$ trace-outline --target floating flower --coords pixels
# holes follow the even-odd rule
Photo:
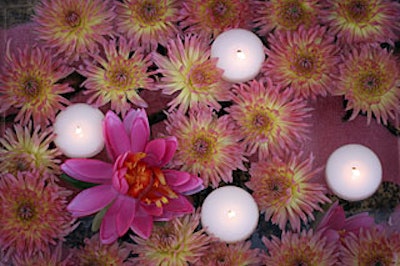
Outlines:
[[[222,242],[219,241],[211,243],[206,254],[202,256],[200,262],[197,263],[197,265],[202,266],[209,266],[213,265],[218,266],[231,266],[233,265],[242,266],[261,265],[261,260],[260,253],[258,249],[251,249],[251,242],[249,241],[245,242],[245,241],[229,244]]]
[[[4,112],[12,107],[20,109],[14,121],[19,121],[23,126],[29,123],[31,116],[35,125],[46,125],[54,121],[56,112],[69,104],[68,100],[60,95],[74,90],[67,84],[58,83],[58,81],[72,73],[72,69],[63,66],[61,60],[54,60],[52,55],[49,52],[38,47],[31,47],[25,46],[24,50],[18,49],[14,55],[10,51],[10,41],[8,41],[4,65],[0,77],[0,101],[2,104],[0,108],[0,113]]]
[[[141,107],[148,107],[147,103],[139,96],[138,89],[154,89],[153,85],[154,81],[150,76],[155,73],[147,71],[152,63],[150,56],[145,56],[143,50],[139,48],[133,52],[133,44],[121,36],[118,41],[114,39],[108,42],[103,42],[105,58],[99,55],[94,55],[94,60],[85,60],[86,66],[78,72],[87,78],[81,85],[88,89],[83,93],[91,95],[87,102],[90,104],[94,103],[97,107],[99,107],[111,102],[111,109],[125,116],[126,112],[131,108],[131,102],[135,105]]]
[[[247,154],[251,155],[258,151],[259,160],[265,158],[270,154],[279,154],[286,150],[292,150],[296,148],[298,144],[304,142],[307,138],[309,124],[304,120],[312,115],[310,113],[311,109],[306,107],[306,101],[298,98],[293,100],[290,89],[279,92],[280,87],[273,86],[271,79],[266,79],[266,83],[255,81],[240,84],[235,86],[232,90],[233,105],[227,109],[227,110],[238,125],[240,134],[243,138]]]
[[[243,0],[213,0],[207,1],[192,0],[188,1],[183,1],[180,13],[180,27],[187,33],[199,34],[206,39],[214,38],[221,33],[229,29],[238,28],[251,29],[251,20],[252,14],[251,1]]]
[[[99,185],[86,189],[78,194],[68,205],[68,210],[76,217],[81,217],[93,214],[106,208],[100,227],[100,239],[103,244],[113,243],[120,236],[124,235],[130,227],[140,237],[147,238],[151,235],[154,220],[168,220],[176,216],[193,212],[193,206],[183,194],[190,194],[202,189],[202,180],[185,172],[163,168],[172,158],[176,150],[177,142],[176,137],[168,137],[149,141],[150,131],[147,117],[144,109],[132,110],[128,112],[122,122],[117,115],[111,111],[107,111],[104,122],[104,132],[106,148],[113,164],[95,159],[68,159],[61,166],[62,170],[68,175],[81,181],[94,183]]]
[[[36,23],[35,29],[37,33],[37,38],[45,43],[46,46],[54,49],[56,55],[62,55],[73,61],[86,57],[86,54],[93,54],[99,50],[98,42],[105,39],[105,37],[112,36],[113,30],[112,22],[115,16],[113,7],[109,1],[97,0],[88,0],[84,1],[74,0],[43,0],[35,6],[33,21]]]
[[[359,113],[366,113],[367,117],[367,123],[370,123],[372,116],[375,117],[378,123],[382,123],[386,125],[389,118],[395,119],[395,113],[399,111],[400,101],[400,66],[395,56],[378,46],[364,45],[359,48],[353,48],[350,52],[343,56],[343,63],[340,67],[340,79],[334,95],[343,95],[347,103],[346,110],[352,110],[352,114],[349,120],[356,118]]]
[[[16,176],[8,174],[3,175],[0,179],[0,197],[1,201],[0,210],[0,249],[6,252],[6,257],[12,256],[21,256],[25,254],[28,257],[37,252],[46,252],[50,245],[56,245],[56,240],[63,241],[65,236],[69,234],[74,228],[73,224],[74,220],[66,210],[67,204],[66,198],[71,194],[70,192],[52,182],[48,174],[41,174],[37,172],[18,172]]]
[[[321,5],[318,0],[272,0],[270,1],[255,1],[254,25],[255,28],[258,28],[257,33],[262,36],[265,36],[269,33],[275,30],[278,31],[294,31],[298,29],[301,24],[307,29],[319,23],[319,19],[318,16],[321,9]]]
[[[240,142],[240,137],[231,118],[225,115],[217,118],[210,108],[198,108],[190,109],[189,116],[185,116],[182,112],[171,113],[168,117],[168,123],[166,129],[169,134],[175,134],[179,143],[177,152],[173,160],[173,164],[179,167],[183,170],[199,176],[203,179],[205,187],[211,184],[214,188],[218,186],[221,180],[227,183],[232,182],[232,171],[236,169],[246,170],[242,162],[246,160],[243,155],[243,146]]]
[[[315,233],[311,230],[307,231],[303,230],[301,233],[283,232],[281,238],[274,236],[270,240],[264,237],[263,237],[262,241],[268,249],[269,256],[265,256],[263,263],[266,265],[277,266],[306,265],[331,266],[338,265],[338,252],[335,243],[327,242],[319,233]],[[353,264],[344,264],[348,266]]]
[[[337,67],[340,63],[339,46],[334,44],[334,36],[328,34],[326,28],[317,26],[307,30],[301,25],[297,31],[289,32],[276,32],[270,35],[268,40],[270,47],[267,51],[268,58],[262,69],[265,76],[269,77],[276,83],[284,87],[290,86],[293,90],[294,96],[307,98],[309,97],[314,99],[318,96],[326,96],[334,86],[338,78],[338,74]]]
[[[196,230],[199,224],[200,214],[196,213],[192,215],[186,215],[182,217],[175,218],[167,223],[159,223],[155,225],[150,238],[145,240],[137,237],[132,237],[135,242],[133,249],[133,252],[139,256],[133,259],[138,265],[171,265],[175,266],[186,265],[198,265],[198,260],[207,254],[208,245],[210,238],[205,234],[203,230]]]
[[[388,236],[385,231],[378,227],[372,227],[368,229],[361,229],[359,234],[357,235],[353,233],[345,238],[341,250],[341,261],[343,265],[399,265],[400,261],[400,245],[398,245],[398,240],[400,235],[392,235],[396,237],[392,237]]]
[[[180,33],[177,25],[180,6],[177,0],[124,0],[124,1],[116,3],[116,14],[117,12],[116,22],[117,30],[129,39],[133,40],[135,44],[144,47],[146,51],[155,50],[158,44],[165,46],[169,40],[175,37]]]
[[[73,249],[71,253],[72,258],[68,261],[72,265],[108,265],[112,266],[133,265],[133,263],[128,259],[132,245],[125,242],[120,243],[114,242],[113,244],[107,245],[102,244],[99,237],[99,233],[92,236],[92,237],[84,239],[84,246],[79,249]]]
[[[275,156],[266,161],[262,161],[252,164],[249,172],[251,177],[245,185],[253,191],[252,195],[257,203],[261,212],[265,213],[265,220],[267,221],[271,218],[272,224],[278,224],[280,229],[284,230],[289,220],[292,230],[296,231],[300,231],[300,219],[307,224],[308,218],[314,220],[313,210],[323,211],[319,205],[330,201],[325,195],[326,190],[325,186],[310,181],[321,169],[312,169],[313,155],[306,159],[302,159],[298,156],[291,154],[285,161]]]
[[[62,154],[57,148],[51,149],[50,145],[54,138],[54,136],[50,128],[43,130],[38,125],[33,131],[31,123],[24,127],[19,124],[14,124],[14,131],[11,127],[6,129],[4,137],[0,139],[0,173],[9,173],[16,175],[18,171],[33,171],[37,170],[41,173],[59,174],[60,172],[59,166],[60,160],[56,157]]]
[[[395,1],[375,0],[329,0],[325,2],[324,7],[321,12],[321,19],[324,24],[328,26],[341,42],[348,44],[364,42],[383,42],[387,41],[392,43],[398,39],[398,34],[400,30],[400,3]]]
[[[216,66],[217,58],[210,59],[210,49],[207,42],[194,35],[192,36],[186,36],[183,41],[181,39],[171,40],[168,45],[168,58],[157,53],[153,53],[153,59],[155,63],[159,68],[158,72],[162,74],[160,87],[164,94],[170,95],[179,92],[173,100],[168,103],[171,110],[178,106],[180,111],[184,112],[194,105],[198,103],[211,106],[218,111],[221,107],[218,101],[226,101],[230,99],[227,97],[230,84],[222,79],[223,70]]]

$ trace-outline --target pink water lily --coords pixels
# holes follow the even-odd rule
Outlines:
[[[143,109],[135,110],[131,109],[122,121],[114,112],[108,111],[104,120],[104,133],[107,152],[113,163],[106,162],[95,159],[67,159],[60,168],[68,175],[79,180],[99,184],[99,185],[83,190],[68,204],[68,210],[76,217],[91,215],[107,207],[108,208],[102,220],[100,228],[100,238],[103,244],[112,243],[131,229],[142,238],[148,238],[152,230],[153,221],[160,221],[169,220],[177,216],[193,212],[194,208],[185,195],[196,193],[203,188],[202,180],[188,173],[171,169],[163,169],[172,158],[177,148],[177,141],[175,137],[168,137],[149,140],[150,128],[146,113]]]

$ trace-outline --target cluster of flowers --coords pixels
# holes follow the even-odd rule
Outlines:
[[[265,265],[396,265],[400,263],[400,246],[399,211],[394,212],[387,224],[378,224],[366,213],[346,218],[343,210],[336,202],[313,230],[307,228],[316,211],[322,212],[321,204],[330,203],[325,185],[310,181],[322,169],[313,167],[313,154],[305,155],[300,152],[309,135],[311,111],[309,100],[330,96],[343,96],[353,119],[360,113],[367,114],[367,124],[373,119],[386,125],[400,110],[400,65],[393,49],[400,32],[400,4],[396,1],[374,0],[343,1],[335,0],[273,0],[269,1],[227,0],[188,1],[168,0],[85,0],[41,0],[35,8],[32,27],[36,35],[35,45],[12,50],[12,40],[8,41],[3,69],[0,74],[0,113],[14,114],[14,126],[8,128],[0,139],[0,249],[1,263],[16,265],[85,265],[89,264],[122,265]],[[266,251],[251,247],[250,241],[227,245],[207,235],[199,225],[199,216],[188,196],[207,188],[216,188],[232,181],[234,170],[248,171],[249,179],[245,185],[251,192],[265,218],[282,230],[282,236],[262,236]],[[53,143],[52,125],[58,112],[71,104],[69,97],[77,91],[87,96],[87,103],[107,110],[104,122],[104,134],[108,159],[65,159]],[[267,58],[258,77],[246,83],[231,84],[221,78],[223,71],[216,66],[217,59],[210,58],[210,45],[218,34],[230,28],[242,28],[254,31],[265,42]],[[151,141],[150,126],[145,109],[153,105],[141,97],[144,91],[156,91],[171,98],[164,111],[166,118],[165,131]],[[92,229],[100,232],[85,240],[84,247],[67,249],[62,244],[78,225],[77,217],[93,215]],[[71,200],[74,191],[58,177],[63,173],[88,185]],[[67,80],[75,72],[83,77],[79,90],[73,87]],[[130,228],[134,234],[128,242],[125,237]]]

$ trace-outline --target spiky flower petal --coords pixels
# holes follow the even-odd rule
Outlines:
[[[11,127],[6,129],[4,137],[0,138],[0,173],[9,173],[16,175],[18,171],[33,171],[37,170],[41,173],[60,174],[60,169],[59,165],[60,161],[57,157],[62,153],[56,148],[50,148],[50,145],[54,138],[54,136],[50,128],[43,130],[38,125],[33,131],[31,123],[24,127],[19,124],[14,124],[14,131]]]
[[[307,29],[314,25],[318,24],[319,20],[318,16],[321,9],[320,1],[316,0],[272,0],[270,1],[255,1],[254,27],[258,28],[257,32],[262,36],[266,36],[269,32],[276,31],[293,31],[298,29],[301,24]]]
[[[388,42],[392,43],[398,39],[398,34],[400,31],[400,5],[397,1],[377,0],[328,0],[324,2],[324,7],[321,13],[321,17],[324,24],[328,26],[341,42],[349,44],[364,42]]]
[[[185,116],[182,112],[171,113],[168,117],[167,132],[176,136],[178,141],[178,149],[173,161],[174,165],[180,167],[182,171],[187,171],[198,176],[203,179],[205,187],[210,184],[214,187],[218,187],[221,180],[227,183],[232,182],[232,171],[236,169],[246,170],[242,162],[246,160],[243,155],[243,146],[240,142],[240,137],[236,128],[232,120],[227,115],[217,118],[210,108],[195,108],[190,110],[189,116]]]
[[[66,209],[67,205],[67,198],[71,193],[55,184],[47,174],[42,175],[37,172],[18,172],[16,176],[9,174],[3,175],[0,179],[0,198],[2,203],[0,209],[0,249],[6,252],[6,257],[10,255],[21,255],[25,254],[29,256],[38,251],[46,252],[49,245],[55,245],[57,240],[63,241],[64,237],[71,232],[74,228],[73,224],[74,220]]]
[[[139,96],[138,89],[154,89],[154,81],[150,76],[155,73],[147,70],[152,63],[149,55],[145,56],[142,48],[137,48],[134,52],[134,45],[121,36],[118,41],[114,39],[107,42],[103,42],[104,56],[94,55],[94,60],[85,60],[85,66],[78,72],[87,78],[81,85],[88,89],[83,92],[91,96],[88,100],[88,104],[94,104],[99,107],[111,102],[111,109],[124,116],[129,109],[132,108],[131,103],[139,107],[148,107],[147,103]]]
[[[121,34],[134,41],[135,44],[144,47],[146,51],[155,50],[158,44],[165,46],[169,40],[177,36],[179,32],[177,24],[179,11],[180,8],[179,1],[175,0],[125,0],[121,2],[116,2],[116,14],[117,12],[116,23],[117,29]]]
[[[222,242],[219,241],[211,243],[205,256],[202,256],[200,262],[196,265],[203,266],[209,266],[213,265],[218,266],[229,266],[233,265],[238,266],[256,266],[261,264],[261,257],[259,256],[260,252],[259,249],[252,249],[250,241],[245,242],[245,241],[229,244]]]
[[[301,25],[298,30],[291,32],[276,32],[267,39],[271,47],[267,51],[268,58],[262,69],[264,75],[271,78],[274,82],[284,87],[290,86],[293,90],[294,96],[307,98],[309,97],[314,99],[318,96],[326,96],[334,87],[338,77],[338,66],[340,62],[340,58],[339,53],[340,47],[334,43],[334,36],[328,34],[326,28],[317,26],[307,30]]]
[[[62,241],[53,249],[48,248],[46,252],[38,252],[31,254],[15,255],[12,259],[12,265],[25,266],[39,266],[37,265],[46,266],[65,266],[70,265],[70,254],[63,256],[62,251]]]
[[[14,121],[20,121],[21,125],[25,125],[33,118],[34,125],[46,125],[55,120],[55,114],[66,105],[70,102],[65,98],[60,95],[74,90],[67,84],[58,83],[58,81],[72,73],[72,69],[65,67],[60,60],[55,60],[51,53],[39,47],[31,47],[27,46],[23,49],[17,49],[15,53],[10,53],[10,47],[11,41],[8,41],[4,67],[0,74],[0,103],[1,101],[0,113],[5,111],[13,107],[20,109]]]
[[[243,0],[210,0],[208,1],[194,0],[183,1],[180,13],[180,27],[187,33],[191,33],[198,34],[207,39],[214,38],[221,33],[232,28],[238,28],[251,29],[251,24],[252,12],[251,1]]]
[[[278,224],[280,229],[284,230],[289,220],[292,230],[296,231],[300,231],[300,226],[301,220],[307,224],[308,219],[314,220],[313,210],[323,211],[319,205],[330,201],[325,195],[326,187],[320,184],[309,181],[322,169],[312,169],[313,156],[311,154],[308,158],[304,159],[293,154],[283,160],[277,157],[273,157],[267,161],[262,161],[252,164],[249,172],[251,177],[245,185],[253,191],[252,195],[257,203],[261,212],[265,213],[265,220],[267,221],[271,218],[272,224]]]
[[[41,0],[35,7],[35,14],[33,19],[36,24],[35,28],[38,39],[44,42],[46,47],[53,48],[56,54],[64,56],[73,61],[83,58],[98,51],[98,41],[103,40],[108,36],[112,36],[113,30],[112,22],[115,16],[111,3],[107,0],[87,0],[83,1],[77,0]]]
[[[233,94],[233,105],[227,109],[227,110],[238,125],[240,134],[243,138],[247,154],[251,155],[257,152],[260,160],[271,154],[282,154],[285,150],[298,148],[299,144],[305,141],[307,138],[309,124],[304,120],[311,115],[310,112],[311,109],[306,107],[306,101],[298,98],[293,100],[290,89],[279,92],[279,87],[273,86],[271,80],[267,79],[265,84],[260,81],[253,81],[235,86],[232,90]]]
[[[218,101],[226,101],[230,99],[227,97],[230,84],[222,79],[223,70],[216,67],[217,58],[210,59],[210,49],[208,43],[193,34],[192,36],[186,36],[183,40],[179,39],[171,40],[168,45],[168,58],[157,53],[153,53],[153,59],[155,63],[159,68],[158,72],[162,74],[160,87],[164,94],[171,95],[179,92],[173,100],[168,103],[171,110],[178,106],[180,111],[184,112],[194,105],[199,103],[210,106],[218,111],[221,107]]]
[[[349,120],[356,118],[359,113],[366,113],[367,117],[367,123],[370,123],[372,116],[375,117],[378,123],[382,123],[386,125],[389,118],[395,119],[395,113],[400,111],[400,65],[398,59],[391,53],[384,49],[382,49],[378,46],[366,45],[359,47],[355,47],[348,53],[343,55],[343,63],[340,67],[340,78],[335,95],[343,95],[347,103],[346,110],[352,110],[352,114]]]
[[[156,224],[149,239],[145,240],[137,237],[132,237],[135,242],[133,249],[133,251],[139,256],[133,260],[139,265],[167,265],[176,266],[192,264],[196,266],[200,258],[206,255],[206,251],[209,249],[208,244],[210,241],[210,237],[205,234],[203,230],[197,230],[200,217],[198,212],[191,215],[186,215],[182,217],[173,219],[167,223],[160,223]]]
[[[306,265],[311,266],[331,266],[338,265],[338,252],[335,243],[326,241],[319,233],[315,233],[311,230],[307,231],[303,231],[299,233],[283,232],[281,238],[274,236],[270,239],[265,238],[261,239],[268,249],[269,255],[265,257],[263,261],[265,265],[278,266]],[[348,266],[352,264],[344,264]]]

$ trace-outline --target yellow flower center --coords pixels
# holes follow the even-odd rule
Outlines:
[[[210,90],[211,85],[216,83],[220,80],[220,76],[217,71],[210,71],[210,64],[207,62],[203,62],[205,63],[197,64],[193,65],[190,70],[188,75],[189,77],[189,82],[191,86],[193,92],[198,92],[196,93],[204,92]]]
[[[110,73],[111,79],[112,84],[115,84],[115,87],[120,88],[124,88],[129,82],[129,75],[125,72],[126,71],[122,69]]]
[[[66,22],[70,27],[75,28],[79,26],[81,22],[81,18],[80,18],[79,14],[78,14],[74,11],[70,11],[66,14],[65,19]]]
[[[289,29],[293,29],[295,28],[305,20],[305,13],[300,3],[296,0],[297,1],[288,1],[280,6],[278,10],[278,17],[280,24]]]
[[[293,66],[293,68],[297,75],[300,76],[307,78],[310,78],[311,76],[315,71],[316,64],[314,56],[306,54],[300,54],[295,60]]]
[[[213,155],[215,154],[216,138],[211,134],[203,132],[192,138],[190,145],[189,143],[191,150],[192,154],[192,158],[199,160],[203,162],[207,162],[211,160]]]
[[[20,220],[25,222],[30,221],[35,217],[35,216],[36,211],[35,210],[34,205],[29,202],[22,202],[17,208],[17,216]]]
[[[132,197],[140,199],[143,203],[149,204],[154,203],[158,207],[162,207],[162,205],[168,203],[170,198],[177,198],[177,194],[170,188],[166,182],[165,177],[161,169],[157,167],[151,167],[141,160],[146,157],[145,153],[140,152],[138,153],[130,153],[127,155],[123,165],[126,169],[125,178],[129,186],[127,194]]]
[[[161,2],[155,1],[144,1],[144,3],[136,10],[136,14],[135,18],[140,21],[142,25],[154,25],[159,22],[160,18],[164,15],[166,9],[164,9],[163,5],[159,3]]]
[[[23,84],[23,91],[24,95],[31,99],[36,97],[39,96],[41,88],[40,87],[40,83],[36,80],[33,78],[30,77],[26,79],[26,80]]]
[[[370,9],[369,5],[365,1],[361,1],[357,0],[355,1],[351,1],[346,5],[347,15],[348,19],[352,21],[358,23],[356,22],[366,21],[369,19]]]

